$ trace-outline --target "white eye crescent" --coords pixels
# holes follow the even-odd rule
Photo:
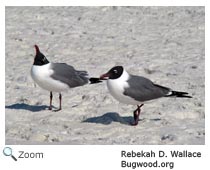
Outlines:
[[[112,70],[115,72],[113,73],[118,73],[118,71],[116,70]]]

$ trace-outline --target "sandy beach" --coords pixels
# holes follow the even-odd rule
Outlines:
[[[6,7],[6,15],[5,84],[6,95],[5,104],[5,130],[6,144],[63,144],[67,145],[76,144],[109,144],[114,145],[118,144],[141,145],[151,144],[168,145],[205,145],[205,7],[199,7]],[[129,126],[133,119],[133,111],[137,108],[131,105],[121,104],[110,95],[106,86],[106,82],[74,88],[63,94],[63,109],[58,112],[48,111],[49,101],[49,92],[40,88],[31,78],[30,71],[35,54],[34,44],[39,45],[40,49],[51,62],[67,63],[79,70],[86,70],[93,77],[97,77],[106,72],[115,65],[122,65],[129,73],[146,77],[156,83],[178,91],[185,91],[194,97],[189,99],[177,98],[164,98],[156,100],[144,105],[138,126]],[[56,109],[59,104],[58,94],[54,93],[53,105]]]

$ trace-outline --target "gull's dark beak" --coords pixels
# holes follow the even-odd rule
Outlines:
[[[100,80],[108,80],[109,78],[109,74],[107,73],[105,74],[104,74],[100,76]]]

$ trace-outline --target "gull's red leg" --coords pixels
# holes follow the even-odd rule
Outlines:
[[[60,111],[62,108],[62,104],[61,106],[62,102],[62,96],[60,92],[59,95],[59,109],[53,111],[55,112]]]
[[[139,118],[141,111],[141,107],[145,104],[140,104],[142,105],[137,105],[137,109],[133,111],[135,112],[133,112],[134,118],[134,122],[131,124],[135,126],[138,125]]]
[[[53,95],[51,90],[50,95],[50,103],[49,110],[52,110],[52,101]]]

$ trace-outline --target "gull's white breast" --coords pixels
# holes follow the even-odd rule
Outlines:
[[[34,81],[42,88],[49,91],[58,92],[65,91],[69,89],[69,86],[66,84],[61,82],[61,81],[53,79],[51,76],[53,74],[53,70],[51,69],[50,68],[50,63],[46,64],[42,66],[39,66],[33,65],[31,69],[31,75]]]

